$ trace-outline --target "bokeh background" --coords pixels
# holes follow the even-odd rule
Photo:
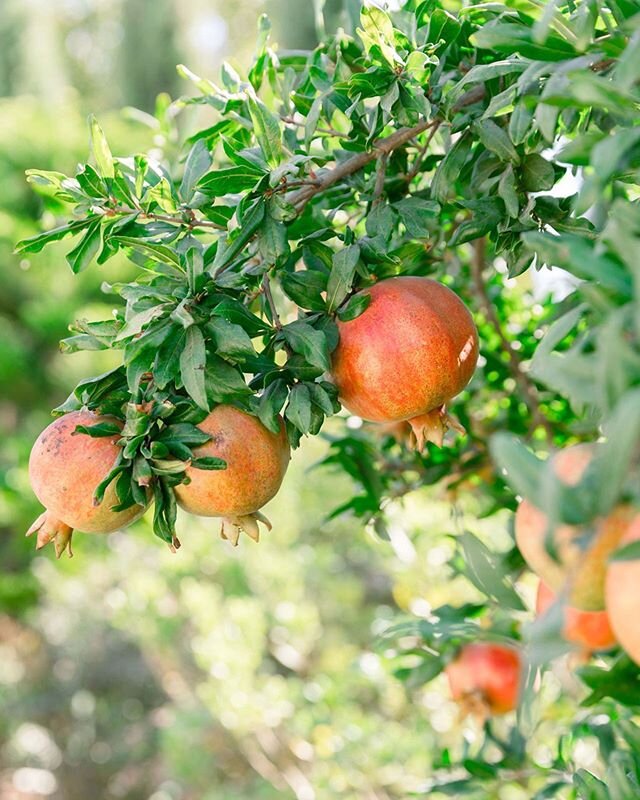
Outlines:
[[[172,556],[143,521],[126,534],[77,538],[75,559],[56,562],[51,552],[36,553],[22,534],[40,510],[29,489],[26,466],[32,442],[79,378],[109,368],[111,353],[60,354],[57,344],[74,318],[102,319],[111,311],[99,286],[132,274],[124,259],[73,277],[64,260],[65,242],[25,259],[12,254],[15,242],[40,230],[43,201],[25,182],[24,170],[31,167],[69,172],[88,153],[87,113],[96,112],[116,155],[153,147],[171,151],[172,142],[142,114],[186,90],[175,72],[176,62],[213,77],[224,59],[246,66],[253,47],[258,14],[266,11],[273,20],[275,40],[288,49],[313,46],[319,31],[313,3],[290,0],[0,0],[0,800],[217,800],[326,799],[389,800],[422,791],[435,751],[473,737],[473,727],[462,729],[441,677],[411,694],[395,677],[378,635],[402,613],[426,615],[432,605],[476,599],[471,586],[445,569],[454,547],[449,536],[463,525],[460,509],[426,492],[417,492],[390,513],[391,542],[381,542],[348,517],[326,522],[327,513],[353,492],[348,476],[313,466],[327,453],[323,438],[306,441],[294,458],[282,491],[267,510],[275,529],[258,547],[247,539],[235,550],[219,540],[216,525],[180,517],[181,552]],[[326,0],[327,26],[335,27],[358,8],[358,1]],[[506,529],[499,516],[473,527],[498,547],[508,545]],[[525,798],[514,788],[509,798]]]

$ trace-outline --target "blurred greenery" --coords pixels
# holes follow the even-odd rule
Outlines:
[[[49,553],[36,554],[21,534],[40,510],[29,488],[26,466],[31,443],[48,421],[47,410],[63,401],[74,382],[116,364],[108,351],[61,356],[57,344],[74,318],[105,319],[112,309],[100,283],[129,279],[134,269],[122,256],[74,277],[64,261],[68,243],[57,243],[35,255],[14,255],[14,243],[52,224],[56,201],[36,194],[25,183],[24,170],[33,167],[70,173],[87,152],[86,114],[98,111],[114,154],[153,149],[175,157],[171,130],[145,125],[145,115],[181,91],[174,65],[182,61],[201,74],[215,76],[223,58],[246,64],[254,45],[257,15],[268,10],[280,45],[294,49],[313,46],[319,33],[317,2],[222,0],[64,0],[5,0],[0,7],[0,331],[0,437],[0,533],[0,800],[119,798],[130,800],[315,800],[394,800],[411,796],[488,796],[482,786],[438,784],[451,779],[450,764],[465,764],[461,776],[490,774],[496,762],[509,771],[494,800],[529,800],[555,774],[559,785],[540,797],[574,798],[564,779],[597,781],[586,769],[600,772],[615,736],[620,759],[637,738],[632,714],[607,701],[591,709],[576,706],[588,693],[568,661],[547,672],[517,730],[501,719],[484,729],[475,720],[461,720],[441,675],[425,684],[428,661],[418,648],[415,628],[435,607],[487,601],[467,567],[486,542],[495,557],[484,565],[493,579],[522,568],[508,528],[513,497],[485,465],[487,451],[472,453],[485,433],[502,427],[524,435],[529,412],[516,387],[485,305],[497,304],[524,361],[532,356],[543,327],[563,306],[528,275],[507,279],[504,262],[488,282],[480,322],[483,386],[471,385],[471,412],[458,408],[473,442],[400,464],[399,447],[387,437],[377,451],[369,447],[370,435],[337,419],[296,453],[281,492],[267,510],[275,526],[259,548],[246,541],[235,551],[218,539],[216,524],[180,517],[181,551],[172,555],[154,539],[148,519],[125,534],[82,537],[75,560],[53,561]],[[342,515],[327,522],[330,509],[353,502],[354,484],[343,469],[317,469],[318,462],[345,465],[340,449],[378,459],[385,496],[400,496],[363,531],[362,520]],[[515,597],[510,582],[504,585],[492,629],[511,635],[512,620],[529,622],[535,584],[526,574]],[[595,425],[585,416],[577,424],[566,400],[546,391],[542,403],[557,444],[594,433]],[[327,29],[358,19],[359,0],[326,0]],[[620,684],[637,680],[637,671],[621,656],[611,673]],[[470,305],[473,292],[465,265],[449,275]],[[401,614],[413,620],[398,641],[382,636]],[[362,518],[377,514],[380,496],[368,494],[365,481]],[[445,470],[463,452],[472,468],[449,477]],[[530,761],[549,772],[544,779],[526,767],[525,745]],[[451,479],[404,496],[408,487],[441,481]]]

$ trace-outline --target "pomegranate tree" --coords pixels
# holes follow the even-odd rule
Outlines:
[[[446,411],[446,404],[466,386],[474,372],[478,356],[478,334],[471,315],[457,295],[444,285],[425,277],[398,277],[381,281],[361,293],[370,301],[368,306],[356,319],[338,323],[340,341],[333,355],[332,373],[341,401],[348,410],[368,421],[387,423],[409,422],[412,432],[412,444],[420,451],[428,440],[441,446],[444,434],[452,422]]]
[[[29,464],[29,476],[34,493],[46,509],[28,530],[27,535],[37,534],[37,547],[40,548],[53,541],[58,557],[67,549],[71,556],[71,538],[74,529],[87,533],[108,533],[127,526],[140,517],[145,512],[145,506],[135,504],[118,511],[119,502],[113,481],[107,486],[101,502],[95,503],[95,491],[112,470],[122,450],[117,444],[119,434],[96,438],[76,431],[78,426],[90,427],[105,423],[121,428],[123,424],[114,418],[99,416],[89,411],[75,411],[58,418],[42,431],[32,448]]]
[[[290,460],[290,449],[282,419],[278,433],[271,432],[256,418],[231,406],[219,405],[197,426],[211,438],[193,452],[197,458],[217,458],[226,461],[226,468],[218,471],[205,471],[188,467],[186,471],[187,481],[176,486],[175,491],[178,504],[189,513],[207,517],[222,517],[221,536],[237,545],[240,532],[244,532],[257,542],[259,538],[259,521],[271,529],[270,521],[259,511],[278,492]]]

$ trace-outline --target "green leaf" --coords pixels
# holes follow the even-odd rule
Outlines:
[[[431,194],[438,201],[443,203],[455,194],[455,184],[466,161],[471,151],[472,139],[468,134],[464,132],[449,150],[437,168],[431,184]]]
[[[204,140],[198,139],[193,145],[187,157],[183,176],[180,187],[180,195],[185,202],[189,202],[193,195],[195,187],[210,167],[212,162],[212,158],[207,145]]]
[[[206,333],[213,338],[217,354],[236,360],[241,360],[247,357],[255,357],[256,353],[250,337],[242,327],[223,318],[213,316],[205,326]]]
[[[360,293],[355,295],[354,295],[338,310],[337,315],[340,321],[345,322],[351,321],[361,315],[370,304],[372,299],[370,293]]]
[[[166,313],[167,309],[162,305],[156,305],[134,314],[128,318],[125,324],[113,341],[118,342],[136,336],[153,320]]]
[[[146,242],[133,237],[123,236],[116,236],[115,239],[121,244],[160,264],[169,264],[177,268],[182,272],[182,266],[178,255],[173,249],[165,245]]]
[[[285,413],[285,417],[303,434],[307,433],[311,426],[312,417],[310,393],[306,385],[302,384],[296,384],[291,391]]]
[[[97,219],[88,226],[79,243],[66,255],[66,259],[73,272],[76,274],[84,270],[90,263],[99,250],[101,243],[101,219]]]
[[[459,100],[470,85],[477,83],[484,83],[494,78],[510,74],[523,72],[530,64],[518,58],[513,57],[508,59],[495,61],[490,64],[482,64],[472,67],[464,76],[453,88],[447,96],[447,101],[450,105],[454,105]]]
[[[577,55],[575,49],[566,40],[555,34],[548,35],[543,45],[534,40],[532,29],[519,24],[499,21],[495,21],[485,25],[473,33],[469,40],[474,46],[485,49],[492,49],[512,55],[515,51],[526,58],[544,61],[561,61]]]
[[[518,218],[520,206],[514,173],[512,165],[508,165],[501,177],[498,186],[498,193],[504,202],[506,210],[511,218]]]
[[[619,548],[609,557],[609,561],[631,561],[640,559],[640,541],[635,540]]]
[[[505,472],[507,480],[515,492],[526,498],[539,507],[544,507],[544,500],[541,504],[538,499],[546,465],[537,458],[512,434],[504,433],[494,434],[491,440],[490,451],[494,461],[500,469]]]
[[[284,272],[280,274],[281,287],[290,299],[303,308],[318,311],[325,311],[326,303],[322,294],[327,288],[327,274],[318,270],[301,270],[293,272]]]
[[[93,215],[80,220],[76,220],[50,230],[22,240],[17,243],[15,249],[16,253],[40,252],[45,246],[51,242],[57,241],[70,234],[74,235],[93,224],[99,217]]]
[[[599,282],[603,286],[628,296],[631,289],[631,279],[627,271],[609,256],[596,252],[591,242],[575,234],[554,235],[536,231],[530,231],[522,235],[523,241],[537,253],[540,261],[551,266],[560,266],[580,277]]]
[[[204,337],[200,329],[194,325],[187,329],[185,344],[179,358],[181,379],[187,392],[197,405],[205,410],[210,410],[205,389],[205,376],[206,354]]]
[[[282,144],[282,137],[279,118],[275,115],[255,96],[248,96],[247,105],[254,127],[254,133],[267,163],[272,167],[278,166],[283,155]]]
[[[171,329],[158,349],[153,370],[154,380],[159,389],[164,389],[169,383],[177,378],[179,373],[180,357],[186,342],[186,330],[182,327],[176,325],[172,325]]]
[[[440,206],[437,202],[414,196],[408,196],[394,203],[393,207],[397,212],[409,235],[418,238],[426,238],[429,234],[429,230],[428,225],[429,221],[436,219],[440,210]]]
[[[235,367],[217,356],[209,354],[206,366],[205,380],[207,397],[210,405],[237,399],[252,394],[245,382],[242,373]]]
[[[332,270],[329,276],[327,287],[327,310],[330,314],[341,304],[351,289],[355,273],[356,266],[360,257],[360,249],[358,245],[347,245],[334,254]]]
[[[219,244],[213,263],[208,271],[214,275],[234,259],[245,247],[257,231],[264,219],[266,211],[264,198],[258,198],[244,215],[241,227],[234,238],[230,238],[223,244]]]
[[[197,183],[196,190],[209,197],[217,197],[253,189],[259,181],[263,178],[265,173],[247,164],[221,169],[216,169],[202,177]]]
[[[270,384],[265,390],[260,398],[258,412],[258,416],[262,423],[267,428],[274,433],[279,433],[281,426],[279,415],[288,397],[288,386],[283,380],[277,379]]]
[[[104,178],[113,179],[115,174],[114,169],[113,157],[104,134],[95,117],[90,114],[89,121],[92,152],[95,160],[98,174]]]
[[[307,323],[301,321],[297,321],[283,327],[282,334],[294,352],[302,354],[309,364],[324,370],[328,371],[331,366],[328,343],[324,333],[317,330]]]
[[[116,423],[108,422],[102,422],[91,426],[79,425],[74,429],[74,434],[86,434],[93,438],[110,437],[116,435],[120,435],[122,429],[121,426]]]
[[[492,120],[486,119],[474,123],[474,128],[483,145],[489,150],[495,153],[502,161],[511,161],[514,163],[518,163],[520,159],[519,155],[515,147],[511,141],[506,131]]]
[[[457,538],[464,554],[465,574],[478,589],[503,607],[521,611],[525,609],[521,599],[507,578],[504,566],[501,562],[499,557],[475,536],[468,531]]]
[[[203,470],[223,470],[227,468],[227,463],[225,460],[214,457],[207,456],[203,457],[191,458],[191,467]]]
[[[640,387],[626,393],[621,399],[607,421],[604,427],[606,442],[599,447],[597,455],[587,469],[584,480],[590,480],[590,484],[596,496],[596,506],[599,514],[604,517],[617,503],[630,473],[634,457],[640,444]]]
[[[536,192],[549,190],[555,185],[555,172],[552,164],[539,154],[534,153],[528,155],[523,159],[522,168],[522,178],[523,186],[526,191]]]

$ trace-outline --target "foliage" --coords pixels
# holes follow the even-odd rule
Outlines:
[[[360,489],[333,513],[351,512],[393,542],[392,513],[399,498],[424,485],[440,487],[454,504],[473,502],[484,517],[515,503],[514,493],[543,502],[552,523],[589,523],[622,499],[638,502],[638,449],[640,442],[640,366],[637,253],[640,225],[637,201],[640,9],[635,2],[460,4],[409,1],[393,15],[372,4],[363,7],[357,32],[329,37],[311,52],[272,50],[267,20],[261,19],[256,56],[246,76],[225,63],[220,86],[181,67],[199,93],[158,109],[158,123],[170,139],[175,110],[203,106],[213,120],[185,141],[180,166],[147,153],[116,158],[97,120],[90,121],[93,158],[71,177],[52,170],[29,170],[29,177],[54,211],[67,211],[62,223],[19,242],[20,253],[38,252],[50,242],[75,236],[66,261],[76,274],[123,253],[140,269],[135,280],[104,286],[120,302],[112,319],[77,322],[62,347],[68,352],[116,350],[122,362],[109,374],[83,381],[60,410],[86,405],[120,414],[144,400],[172,414],[188,406],[191,422],[218,402],[229,402],[258,415],[268,428],[282,411],[294,448],[340,410],[334,388],[324,379],[337,341],[336,319],[352,319],[365,309],[359,289],[395,274],[433,275],[454,288],[477,314],[483,364],[454,408],[468,432],[439,451],[408,455],[393,438],[376,428],[327,428],[331,451],[323,461],[348,473]],[[451,569],[471,582],[482,598],[460,608],[444,607],[392,634],[400,679],[418,685],[435,677],[462,642],[480,637],[525,638],[532,666],[519,727],[499,738],[492,729],[455,759],[444,750],[434,764],[448,774],[422,793],[483,796],[514,780],[534,797],[633,797],[640,779],[635,721],[637,668],[617,653],[580,671],[591,696],[545,766],[526,747],[527,713],[539,667],[558,651],[558,635],[541,624],[523,628],[523,603],[515,583],[523,564],[513,548],[496,553],[470,532],[460,530]],[[146,411],[123,453],[123,502],[134,501],[141,476],[157,480],[156,533],[170,542],[174,534],[170,484],[156,462],[162,429]],[[563,488],[540,457],[551,447],[602,436],[607,439],[578,486]],[[570,294],[536,304],[522,286],[554,265],[572,275]],[[596,737],[604,769],[599,776],[576,766],[581,738]],[[179,441],[170,473],[180,475],[187,457]]]

